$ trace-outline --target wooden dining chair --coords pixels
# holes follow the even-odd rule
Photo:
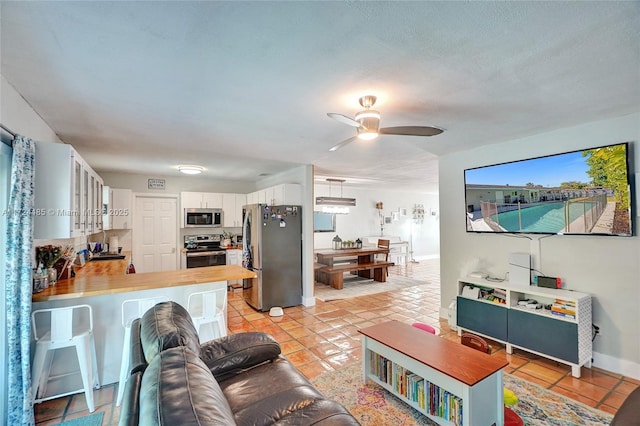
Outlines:
[[[384,248],[388,250],[389,250],[390,246],[390,240],[386,239],[378,239],[377,246],[379,248]],[[385,253],[384,255],[384,259],[387,263],[389,258],[389,253]],[[386,275],[389,276],[389,273],[388,268],[385,268],[386,272]]]

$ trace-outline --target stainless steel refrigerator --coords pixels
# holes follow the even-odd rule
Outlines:
[[[264,204],[246,205],[243,210],[243,266],[257,273],[257,278],[243,280],[243,297],[248,304],[259,311],[267,311],[274,307],[283,307],[296,306],[302,304],[302,206],[285,205],[277,206],[271,206]]]

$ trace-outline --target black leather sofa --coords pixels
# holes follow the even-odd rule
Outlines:
[[[611,426],[640,426],[640,386],[629,394],[616,413],[610,425]]]
[[[343,406],[322,396],[304,376],[282,355],[279,344],[268,334],[256,332],[236,334],[201,344],[188,312],[176,302],[163,302],[150,309],[132,325],[130,371],[126,386],[118,425],[168,425],[172,426],[205,425],[359,425]]]

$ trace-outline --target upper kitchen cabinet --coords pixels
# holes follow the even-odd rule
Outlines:
[[[71,145],[51,142],[37,142],[36,147],[34,179],[34,239],[70,238],[91,234],[102,230],[102,192],[103,180],[82,158]]]
[[[287,205],[302,205],[302,192],[300,184],[281,184],[275,186],[263,189],[247,195],[247,204]]]
[[[273,205],[302,205],[302,194],[301,185],[297,184],[280,184],[272,187],[273,191]]]
[[[132,229],[133,218],[132,215],[132,189],[125,189],[105,187],[104,194],[105,202],[103,214],[104,228],[105,230],[114,229]]]
[[[222,203],[224,215],[224,220],[223,227],[242,227],[242,207],[247,204],[247,196],[244,194],[222,193]]]
[[[181,198],[182,208],[223,208],[223,201],[221,193],[213,193],[191,192],[181,192]]]

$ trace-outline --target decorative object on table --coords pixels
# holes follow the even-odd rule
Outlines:
[[[356,246],[356,242],[354,241],[348,240],[344,240],[342,243],[342,249],[355,248]]]
[[[356,244],[356,248],[361,249],[362,247],[362,241],[359,237],[355,242]]]
[[[46,245],[44,246],[35,247],[36,262],[44,268],[45,268],[47,275],[49,284],[54,285],[57,280],[57,270],[53,267],[60,258],[62,258],[65,252],[61,246]]]
[[[333,248],[334,250],[338,250],[342,249],[342,239],[337,235],[333,238],[332,243],[333,241]]]

